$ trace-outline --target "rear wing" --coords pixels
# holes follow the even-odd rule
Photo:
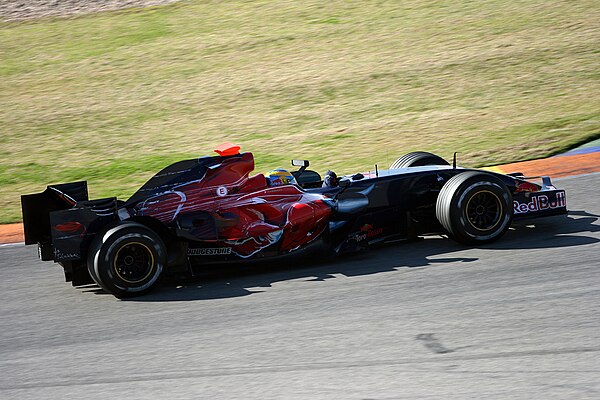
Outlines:
[[[46,190],[40,193],[21,196],[25,244],[47,243],[51,243],[50,212],[69,209],[73,207],[78,201],[88,201],[87,181],[79,181],[70,183],[51,185],[47,186]]]
[[[26,244],[38,244],[40,258],[45,261],[52,260],[57,262],[79,260],[86,256],[89,243],[98,231],[108,224],[118,219],[118,203],[116,197],[93,200],[88,199],[87,183],[83,181],[64,184],[48,186],[44,192],[22,196],[23,221]]]

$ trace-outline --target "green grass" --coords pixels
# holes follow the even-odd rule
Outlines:
[[[41,191],[47,184],[87,178],[92,197],[117,195],[125,198],[161,167],[180,159],[210,154],[217,144],[230,140],[255,153],[258,172],[289,164],[291,158],[306,157],[317,170],[333,169],[341,173],[387,166],[402,154],[416,150],[431,151],[449,159],[456,150],[462,165],[479,166],[542,157],[556,153],[587,140],[600,137],[600,15],[595,1],[376,1],[184,1],[170,6],[98,14],[83,17],[0,24],[0,222],[20,221],[19,194]]]

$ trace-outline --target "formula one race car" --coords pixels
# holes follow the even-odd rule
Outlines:
[[[38,244],[40,259],[56,261],[64,267],[66,279],[75,286],[94,282],[117,297],[140,295],[152,289],[164,273],[195,273],[198,268],[221,263],[263,259],[297,254],[323,244],[335,254],[354,251],[391,240],[410,239],[429,234],[445,234],[461,243],[477,245],[495,240],[504,234],[514,219],[562,214],[567,213],[565,192],[554,187],[547,176],[538,184],[530,182],[518,173],[508,175],[456,167],[456,156],[452,166],[438,156],[423,152],[410,153],[397,159],[388,169],[339,177],[329,170],[323,180],[317,172],[308,170],[308,160],[293,160],[292,164],[301,168],[291,173],[279,169],[268,176],[261,174],[249,176],[254,167],[253,154],[239,152],[239,147],[226,142],[215,150],[220,155],[177,162],[167,167],[154,176],[126,201],[109,198],[89,201],[86,181],[47,186],[45,192],[22,196],[25,244]]]

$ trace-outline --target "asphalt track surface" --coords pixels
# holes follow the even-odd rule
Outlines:
[[[64,282],[60,266],[37,261],[35,248],[13,245],[0,247],[0,399],[9,399],[374,399],[600,399],[600,203],[599,199],[600,173],[556,180],[556,185],[567,190],[570,215],[543,220],[511,230],[499,242],[476,249],[463,247],[447,239],[436,237],[413,243],[403,243],[329,262],[274,268],[164,285],[155,294],[123,302],[92,287],[74,288]]]

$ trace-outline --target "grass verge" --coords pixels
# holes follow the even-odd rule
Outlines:
[[[185,1],[169,6],[95,14],[83,17],[0,24],[0,224],[20,220],[19,194],[40,191],[47,184],[87,178],[92,197],[112,196],[127,197],[159,168],[178,159],[210,154],[215,145],[230,140],[255,153],[258,171],[288,165],[290,158],[307,157],[317,170],[333,169],[341,173],[386,166],[408,151],[427,150],[448,158],[457,150],[462,165],[477,166],[546,157],[600,136],[600,87],[599,80],[600,16],[594,1],[497,1],[481,2],[428,1],[304,1]]]

